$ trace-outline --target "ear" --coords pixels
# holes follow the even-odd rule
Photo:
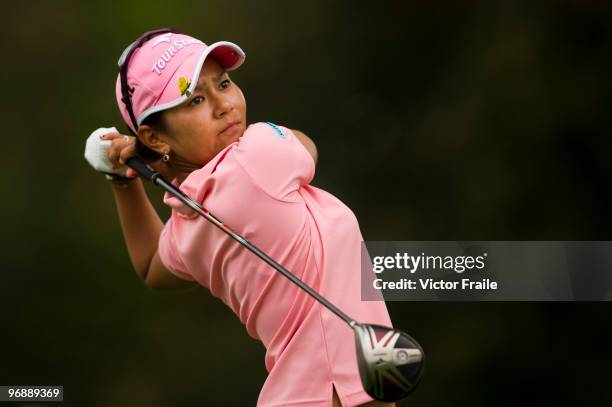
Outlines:
[[[161,154],[169,153],[170,149],[170,145],[166,141],[166,135],[159,131],[154,130],[151,126],[147,125],[140,125],[138,128],[138,138],[146,147]]]

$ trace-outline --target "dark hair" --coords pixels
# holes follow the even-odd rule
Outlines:
[[[163,120],[163,111],[158,111],[145,118],[141,124],[150,126],[152,128],[156,131],[166,132],[166,128],[165,124]],[[137,138],[136,145],[137,153],[139,157],[146,161],[151,162],[160,160],[162,157],[162,155],[152,150],[145,145]]]

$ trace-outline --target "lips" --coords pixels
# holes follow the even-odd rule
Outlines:
[[[238,128],[240,121],[236,121],[229,123],[219,134],[224,133],[228,131],[231,131]]]

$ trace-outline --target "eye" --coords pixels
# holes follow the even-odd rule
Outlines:
[[[223,80],[220,84],[221,89],[225,89],[230,86],[230,82],[231,83],[229,79],[224,79],[226,80]]]
[[[191,100],[190,105],[195,105],[200,104],[204,102],[204,98],[201,96],[196,96]]]

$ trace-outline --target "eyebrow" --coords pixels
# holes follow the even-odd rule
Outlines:
[[[228,72],[224,70],[218,75],[214,77],[215,82],[216,81],[218,81]],[[203,90],[204,87],[202,82],[199,82],[194,90],[194,92]]]

